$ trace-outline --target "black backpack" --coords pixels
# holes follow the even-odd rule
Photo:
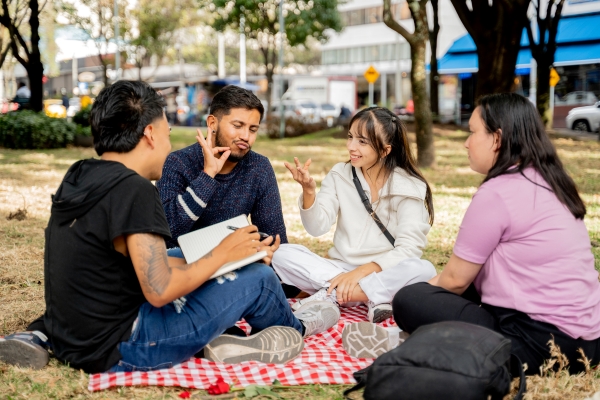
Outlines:
[[[511,373],[520,376],[520,388],[515,400],[520,400],[525,390],[526,381],[521,363],[515,355],[511,355],[511,341],[500,334],[483,327],[458,321],[446,321],[420,327],[398,347],[382,355],[369,367],[353,373],[358,384],[344,393],[345,397],[351,392],[365,387],[364,400],[436,400],[440,399],[449,400],[500,400],[510,391]]]

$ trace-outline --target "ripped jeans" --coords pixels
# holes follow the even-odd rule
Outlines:
[[[254,333],[271,326],[285,326],[292,327],[302,333],[302,324],[292,313],[281,287],[279,280],[273,270],[264,264],[254,263],[236,271],[206,282],[194,291],[185,296],[185,304],[179,313],[173,303],[157,308],[146,302],[141,307],[129,341],[120,342],[119,348],[122,358],[109,372],[130,371],[146,371],[167,368],[187,360],[242,318],[246,320]]]

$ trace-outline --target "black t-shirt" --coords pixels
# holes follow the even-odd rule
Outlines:
[[[45,267],[46,310],[44,322],[52,343],[54,352],[58,359],[87,372],[103,372],[113,366],[122,357],[117,349],[118,342],[129,339],[132,325],[141,305],[146,301],[130,258],[114,250],[113,240],[122,235],[137,233],[155,233],[167,238],[171,235],[157,190],[151,182],[119,163],[100,160],[83,160],[71,167],[53,200],[51,216],[46,232]]]

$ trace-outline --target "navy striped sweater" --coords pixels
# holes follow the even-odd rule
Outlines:
[[[200,144],[196,143],[183,149],[171,153],[164,164],[162,178],[156,183],[170,228],[172,239],[167,241],[167,248],[177,247],[177,238],[181,235],[243,214],[250,215],[251,221],[262,232],[274,235],[280,234],[282,243],[287,243],[286,231],[283,219],[280,196],[274,171],[267,157],[251,151],[241,160],[229,174],[218,174],[214,179],[203,171],[203,155]]]

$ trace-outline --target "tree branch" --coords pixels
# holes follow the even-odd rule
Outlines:
[[[413,34],[409,32],[396,21],[393,16],[391,10],[391,0],[384,0],[383,13],[383,19],[385,24],[390,28],[404,37],[409,44],[413,45],[415,39]]]

